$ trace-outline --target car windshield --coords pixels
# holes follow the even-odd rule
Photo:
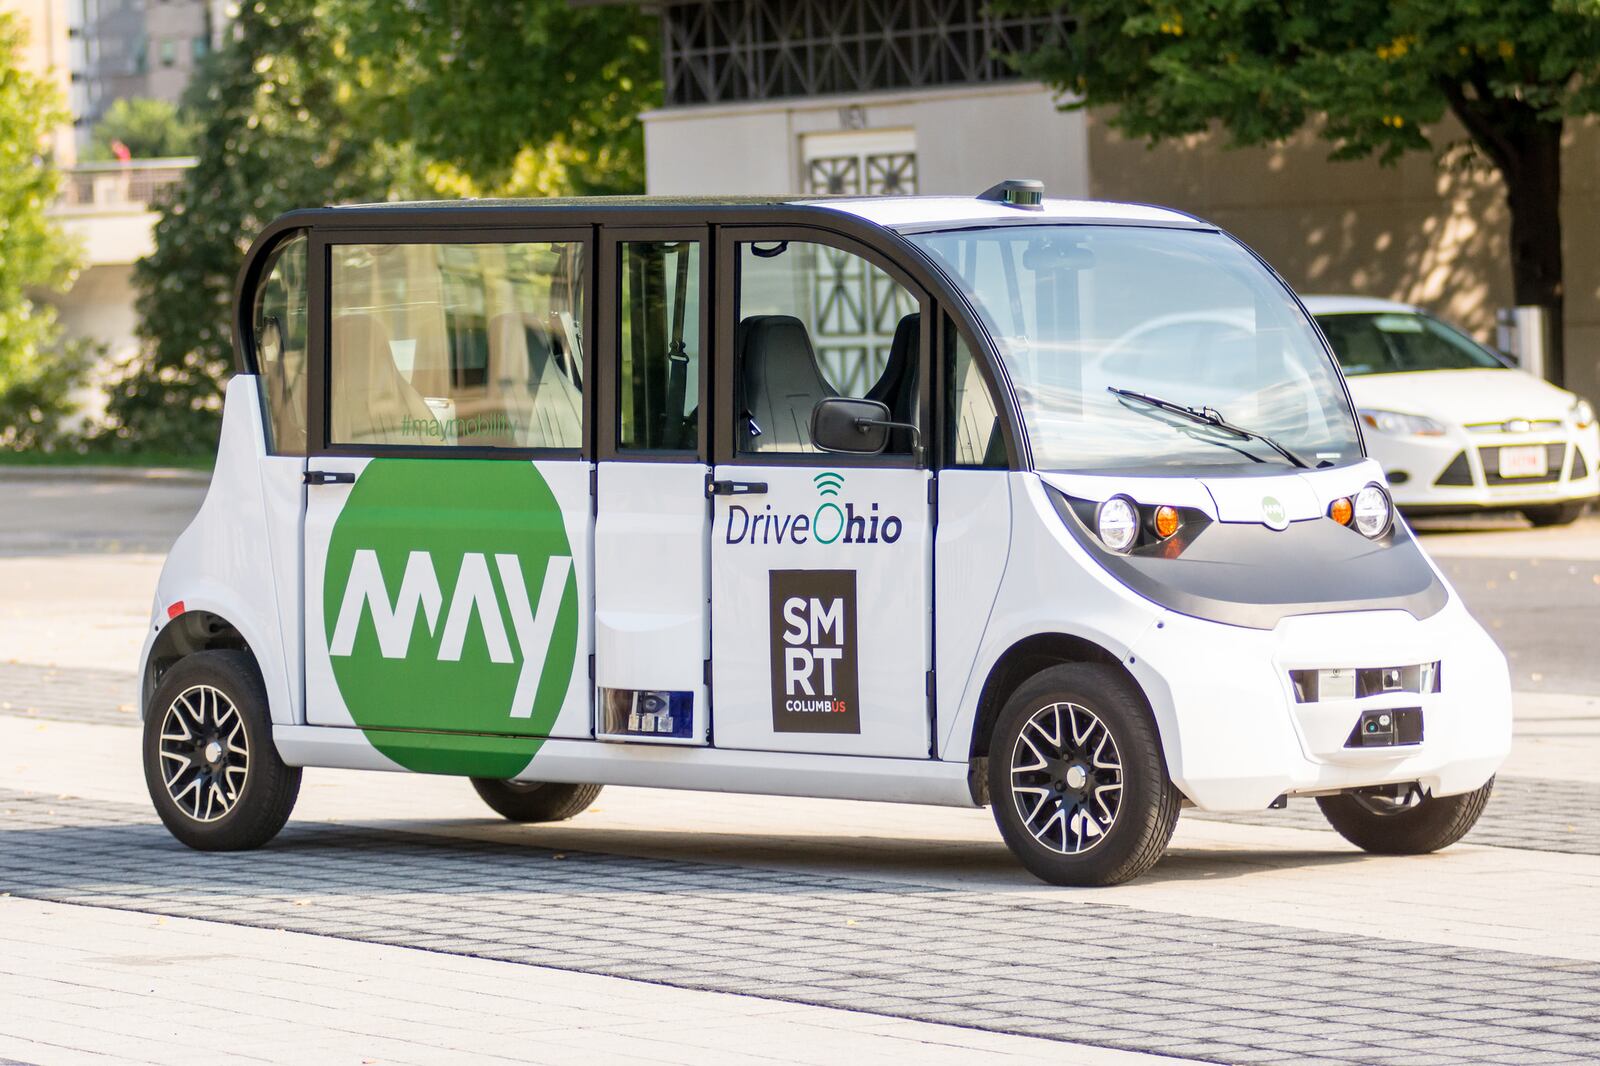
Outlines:
[[[1243,247],[1218,232],[1152,227],[1038,224],[918,234],[911,238],[933,253],[977,308],[1014,384],[1037,468],[1079,471],[1286,465],[1285,449],[1314,466],[1339,465],[1361,458],[1357,429],[1337,371],[1310,322],[1286,288]],[[1212,412],[1226,423],[1253,432],[1248,437],[1169,409],[1170,405]],[[1170,402],[1167,408],[1131,396],[1132,392]]]
[[[1505,365],[1497,357],[1457,330],[1432,317],[1414,312],[1383,312],[1379,313],[1336,313],[1317,316],[1317,320],[1347,375],[1360,375],[1438,370],[1475,369],[1504,369]]]

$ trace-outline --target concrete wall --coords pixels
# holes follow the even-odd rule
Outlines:
[[[1227,150],[1217,136],[1199,136],[1149,149],[1141,142],[1128,142],[1109,129],[1101,116],[1092,116],[1088,131],[1091,189],[1095,197],[1151,202],[1179,208],[1218,223],[1255,248],[1303,293],[1356,293],[1415,302],[1459,323],[1483,340],[1493,341],[1494,309],[1511,304],[1508,215],[1499,178],[1491,173],[1441,173],[1431,156],[1415,153],[1389,168],[1371,161],[1330,163],[1327,144],[1306,131],[1279,148]],[[1565,155],[1563,210],[1567,286],[1566,343],[1569,388],[1600,399],[1600,247],[1587,238],[1600,226],[1600,124],[1590,123],[1570,134]],[[1460,141],[1465,135],[1453,122],[1432,133],[1436,145]]]
[[[1090,188],[1083,116],[1058,114],[1046,89],[1029,83],[998,86],[775,101],[754,104],[665,109],[644,115],[648,191],[657,195],[796,194],[802,190],[801,138],[806,134],[859,128],[914,130],[920,193],[976,194],[1004,177],[1036,177],[1045,180],[1052,196],[1084,196]]]

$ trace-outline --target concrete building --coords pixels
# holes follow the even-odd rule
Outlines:
[[[126,78],[108,51],[91,43],[111,39],[124,27],[136,35],[149,28],[159,32],[152,40],[160,68],[161,41],[175,39],[196,25],[195,13],[207,5],[186,0],[151,0],[149,5],[125,0],[0,0],[0,10],[13,10],[25,21],[29,35],[22,54],[23,65],[55,82],[63,102],[73,101],[72,117],[51,133],[48,146],[62,176],[60,196],[49,212],[81,250],[81,267],[69,291],[44,295],[55,308],[67,337],[94,341],[106,354],[94,377],[99,378],[135,352],[137,320],[132,274],[135,261],[151,253],[158,206],[193,163],[193,159],[141,160],[130,163],[77,163],[77,148],[98,116],[81,110],[90,87],[98,87],[100,104],[108,106],[116,94],[176,96],[182,90],[171,70]],[[96,418],[106,402],[103,391],[93,379],[80,398],[87,418]],[[174,64],[186,80],[191,66]],[[89,55],[97,55],[96,63],[85,66]],[[78,21],[92,15],[93,23]]]
[[[905,5],[886,0],[662,0],[661,13],[665,102],[644,118],[648,190],[663,194],[976,193],[1002,177],[1041,177],[1053,196],[1085,196],[1165,204],[1216,221],[1262,252],[1301,292],[1350,292],[1419,302],[1492,342],[1496,310],[1512,303],[1504,188],[1494,174],[1444,172],[1426,155],[1412,154],[1395,166],[1328,161],[1328,146],[1309,131],[1271,150],[1228,150],[1219,137],[1201,136],[1151,149],[1119,138],[1098,114],[1060,111],[1050,89],[1019,79],[998,56],[1026,50],[1066,16],[1001,19],[986,15],[984,0]],[[1565,159],[1567,385],[1600,401],[1600,247],[1577,238],[1600,224],[1600,124],[1586,123],[1570,132]],[[1439,145],[1462,141],[1464,132],[1450,126],[1434,132]]]
[[[74,51],[72,108],[81,145],[108,108],[118,99],[144,97],[178,103],[200,60],[219,44],[225,17],[220,0],[68,0],[74,33]]]

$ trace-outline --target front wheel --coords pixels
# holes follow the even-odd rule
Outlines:
[[[1026,869],[1048,883],[1069,886],[1108,886],[1140,877],[1162,857],[1175,829],[1181,798],[1168,776],[1157,729],[1140,693],[1124,673],[1102,664],[1066,664],[1042,670],[1014,693],[1002,709],[991,736],[988,763],[989,787],[994,816],[1004,840]]]
[[[1533,526],[1540,528],[1573,524],[1583,514],[1588,501],[1581,500],[1555,504],[1523,508],[1522,513]]]
[[[508,820],[521,823],[536,823],[560,821],[573,817],[588,808],[600,794],[602,785],[530,782],[472,778],[472,786],[490,808]]]
[[[158,815],[176,840],[201,851],[251,850],[270,841],[284,826],[296,802],[302,770],[285,765],[273,744],[267,694],[253,659],[242,651],[216,650],[190,654],[171,667],[153,693],[144,722],[143,757],[147,786]]]
[[[1331,827],[1352,844],[1373,854],[1412,855],[1434,852],[1459,841],[1477,822],[1487,805],[1494,783],[1493,777],[1474,792],[1444,797],[1424,796],[1416,785],[1392,789],[1376,789],[1317,798],[1318,804]]]

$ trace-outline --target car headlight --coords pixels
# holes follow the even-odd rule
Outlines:
[[[1376,539],[1384,535],[1390,528],[1393,518],[1393,507],[1388,493],[1376,483],[1369,483],[1354,497],[1353,514],[1353,524],[1357,531],[1370,539]]]
[[[1595,423],[1596,419],[1595,409],[1589,401],[1581,397],[1576,399],[1571,409],[1571,418],[1579,429],[1587,428]]]
[[[1136,541],[1139,530],[1139,519],[1136,507],[1131,500],[1123,496],[1114,496],[1100,504],[1096,512],[1096,531],[1102,542],[1113,551],[1121,553],[1130,549]]]
[[[1384,434],[1396,436],[1443,436],[1446,430],[1444,424],[1429,417],[1377,409],[1362,409],[1359,413],[1361,421],[1369,427]]]

